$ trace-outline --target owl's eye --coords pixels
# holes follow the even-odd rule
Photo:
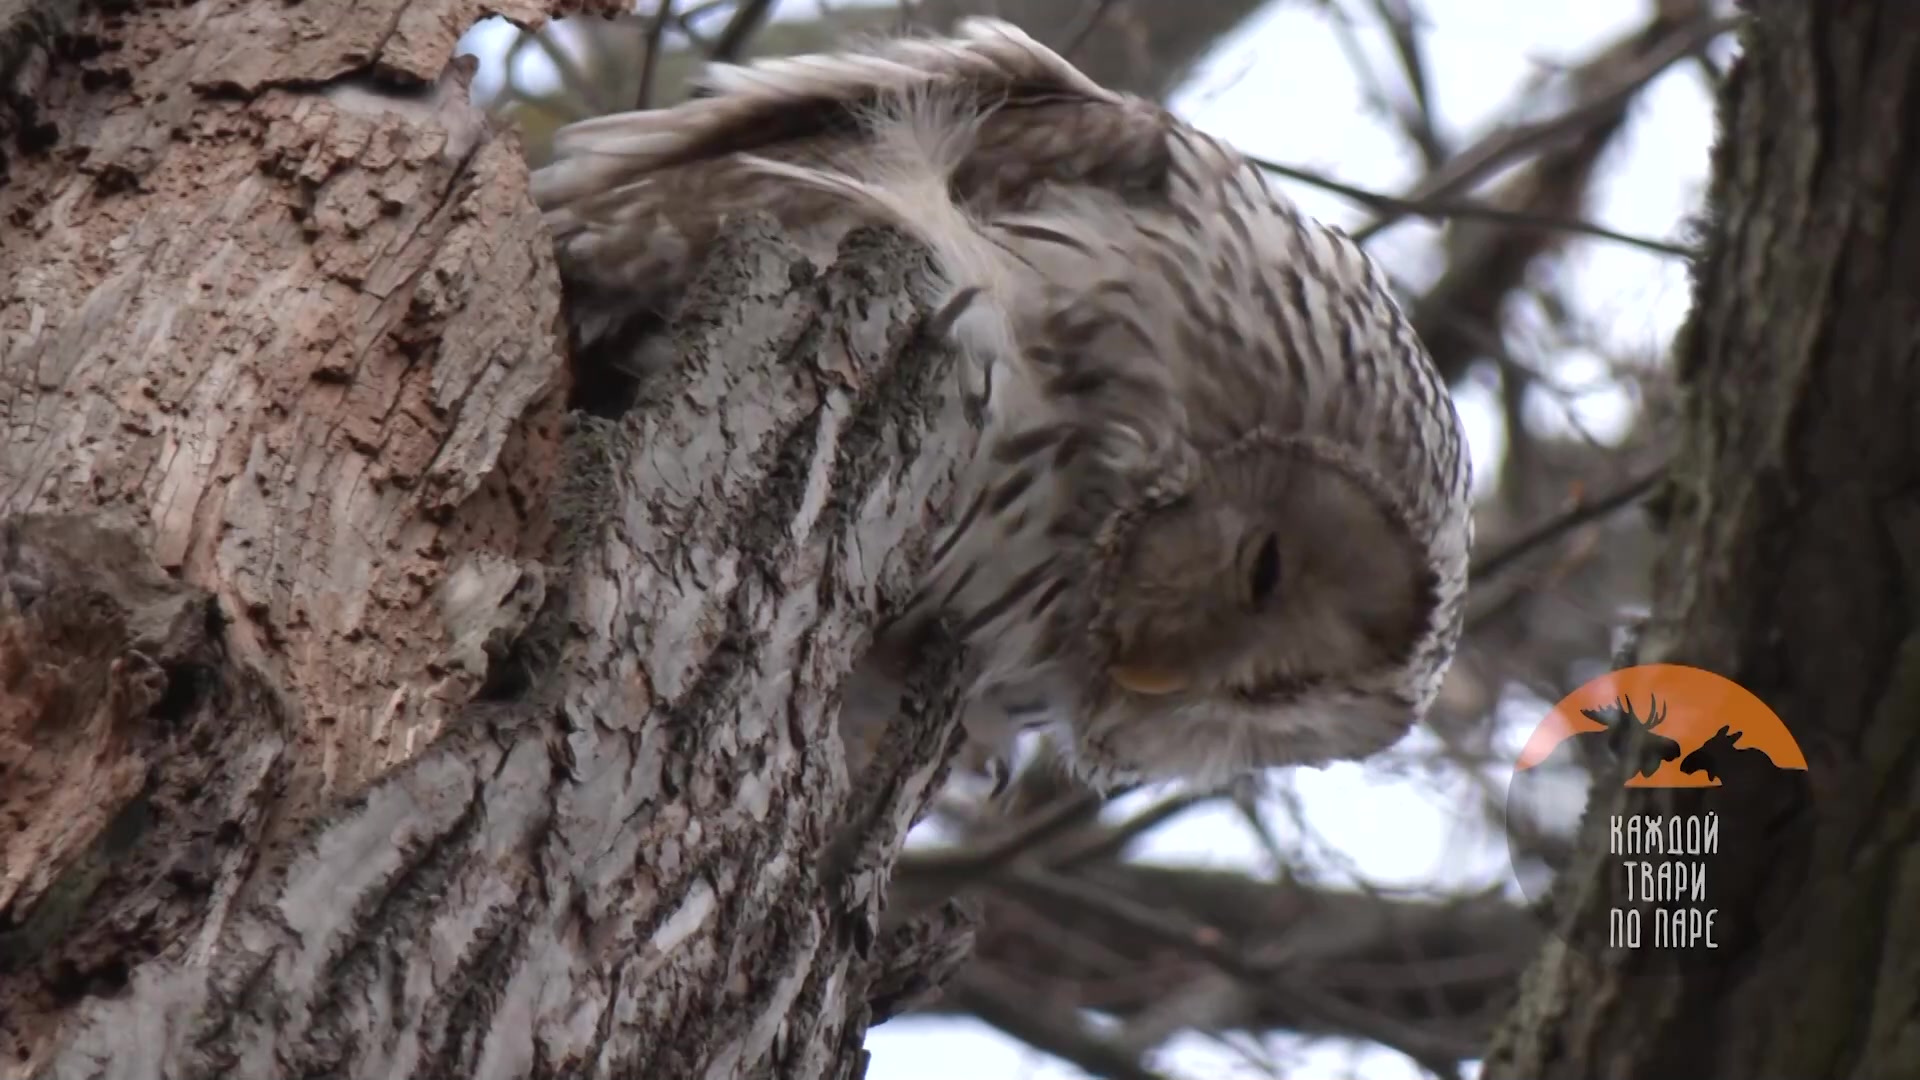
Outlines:
[[[1257,551],[1252,564],[1250,580],[1250,598],[1255,607],[1264,606],[1278,585],[1281,568],[1276,535],[1268,534]]]

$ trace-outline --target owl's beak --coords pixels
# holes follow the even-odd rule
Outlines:
[[[1184,673],[1169,669],[1140,666],[1118,665],[1109,668],[1109,675],[1115,683],[1127,691],[1146,696],[1162,696],[1178,692],[1188,687],[1189,679]]]

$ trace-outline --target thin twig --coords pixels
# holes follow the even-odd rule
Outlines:
[[[539,48],[554,66],[566,90],[577,98],[595,116],[615,111],[614,103],[603,98],[600,88],[584,74],[570,52],[550,36],[555,24],[550,23],[531,34],[531,44]]]
[[[1161,1076],[1139,1064],[1136,1056],[1087,1028],[1077,1014],[1031,992],[1028,988],[991,971],[987,965],[973,964],[958,975],[945,992],[955,1003],[983,1021],[1025,1043],[1077,1065],[1092,1074],[1117,1080],[1162,1080]]]
[[[900,867],[917,875],[938,875],[945,878],[958,878],[962,884],[990,876],[1064,830],[1084,821],[1088,814],[1097,812],[1102,802],[1100,795],[1083,791],[1044,807],[1022,821],[1009,833],[979,847],[909,852],[902,855],[898,861]]]
[[[1437,167],[1448,155],[1435,127],[1431,85],[1418,30],[1420,19],[1409,0],[1372,0],[1375,11],[1385,26],[1399,56],[1413,102],[1412,110],[1402,117],[1402,126],[1415,144],[1429,168]]]
[[[635,108],[641,111],[650,107],[666,28],[674,16],[675,0],[658,0],[658,7],[648,28],[646,40],[646,53],[643,63]]]
[[[1173,912],[1153,908],[1090,884],[1033,869],[1015,868],[1008,873],[1009,882],[1059,903],[1075,906],[1093,915],[1116,922],[1141,938],[1172,947],[1204,961],[1286,1006],[1405,1053],[1424,1067],[1444,1075],[1460,1060],[1460,1048],[1445,1038],[1283,977],[1287,956],[1250,958],[1246,949],[1216,943],[1217,934]]]
[[[1244,793],[1236,793],[1232,801],[1236,813],[1260,846],[1262,852],[1272,864],[1270,880],[1277,884],[1286,884],[1291,880],[1292,874],[1286,850],[1272,826],[1260,813],[1254,796]]]
[[[675,14],[673,19],[676,29],[687,38],[695,49],[710,53],[713,45],[711,37],[695,26],[695,22],[705,15],[733,4],[737,0],[700,0],[690,6],[680,10]]]
[[[1691,259],[1698,254],[1695,248],[1622,232],[1587,221],[1497,207],[1479,201],[1390,195],[1358,187],[1314,171],[1265,159],[1249,157],[1253,163],[1266,171],[1329,191],[1371,209],[1401,216],[1411,215],[1428,218],[1476,219],[1519,227],[1546,229],[1595,237],[1669,256]],[[1355,240],[1365,240],[1358,233]]]
[[[1391,100],[1384,83],[1375,69],[1359,39],[1353,18],[1337,0],[1321,0],[1321,6],[1327,11],[1327,18],[1336,41],[1345,56],[1346,63],[1360,85],[1363,103],[1377,109],[1380,113],[1397,118],[1399,111]]]
[[[1558,115],[1538,122],[1497,129],[1429,174],[1402,198],[1408,203],[1421,204],[1453,196],[1525,153],[1615,115],[1639,90],[1679,60],[1693,54],[1721,34],[1741,25],[1744,15],[1700,21],[1678,29],[1641,56],[1599,91]],[[1361,243],[1415,211],[1387,209],[1378,219],[1352,234]]]
[[[700,0],[679,13],[675,18],[683,22],[695,20],[709,13],[737,2],[737,0]]]
[[[744,51],[751,38],[765,22],[773,6],[773,0],[741,0],[733,16],[714,43],[709,54],[712,61],[724,63],[735,62]]]
[[[1182,792],[1162,800],[1112,828],[1100,831],[1084,844],[1067,851],[1051,861],[1057,868],[1068,868],[1115,855],[1134,839],[1174,817],[1216,797],[1212,792]]]
[[[1285,1074],[1279,1063],[1257,1034],[1246,1032],[1205,1032],[1204,1036],[1227,1049],[1250,1066],[1272,1080],[1285,1080]]]
[[[1595,500],[1583,501],[1530,530],[1496,551],[1474,561],[1468,577],[1478,585],[1498,574],[1527,555],[1582,525],[1606,516],[1636,501],[1650,492],[1667,475],[1667,466],[1663,464],[1637,477],[1619,489]]]
[[[1064,58],[1070,60],[1097,28],[1114,5],[1117,0],[1092,0],[1091,7],[1083,7],[1083,12],[1076,25],[1063,36],[1064,45],[1059,54]]]

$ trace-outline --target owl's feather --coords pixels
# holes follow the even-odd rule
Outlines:
[[[1348,237],[1301,214],[1246,159],[1149,102],[1102,88],[1014,27],[979,18],[962,22],[954,39],[881,41],[858,51],[712,69],[703,96],[669,110],[605,117],[564,129],[534,188],[556,231],[563,267],[576,287],[632,305],[663,305],[685,278],[694,252],[737,210],[770,210],[828,250],[844,229],[869,221],[895,225],[925,243],[953,290],[976,298],[955,332],[994,376],[988,426],[905,634],[920,615],[947,614],[967,632],[977,660],[975,699],[1045,718],[1082,771],[1097,779],[1146,774],[1213,778],[1247,767],[1361,757],[1394,742],[1428,708],[1458,640],[1470,532],[1469,465],[1452,402],[1376,266]]]

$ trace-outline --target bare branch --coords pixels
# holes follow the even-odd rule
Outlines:
[[[1605,239],[1660,254],[1689,259],[1697,257],[1698,252],[1691,247],[1621,232],[1591,222],[1503,208],[1476,201],[1439,198],[1418,199],[1376,192],[1341,181],[1313,170],[1255,157],[1249,157],[1257,166],[1278,175],[1324,189],[1374,209],[1437,219],[1452,218],[1475,219],[1522,227],[1546,229]]]
[[[645,52],[635,104],[635,109],[646,109],[651,105],[666,29],[673,17],[675,0],[658,0],[658,7],[649,25],[646,39]]]
[[[774,0],[740,0],[733,16],[711,47],[709,54],[711,60],[718,62],[733,62],[739,59],[753,35],[760,29],[770,15],[774,4]]]
[[[1302,946],[1289,941],[1253,951],[1241,944],[1227,945],[1219,931],[1189,922],[1174,912],[1152,909],[1129,898],[1079,881],[1032,869],[1016,868],[1009,873],[1009,885],[1113,922],[1144,939],[1195,956],[1285,1006],[1401,1051],[1436,1072],[1448,1073],[1458,1061],[1478,1053],[1475,1040],[1450,1039],[1379,1012],[1324,994],[1311,986],[1311,979],[1288,979]]]
[[[526,41],[537,47],[554,66],[566,90],[586,105],[592,115],[608,112],[616,106],[602,94],[602,88],[586,76],[571,53],[552,37],[558,24],[550,23],[529,34],[523,34],[516,46]]]
[[[1418,27],[1423,20],[1413,7],[1412,0],[1371,0],[1376,12],[1385,26],[1399,56],[1412,99],[1412,108],[1400,110],[1402,125],[1428,168],[1438,167],[1449,155],[1435,128],[1432,92]]]
[[[1141,1066],[1135,1054],[1090,1031],[1073,1011],[1057,1007],[1017,983],[976,965],[961,974],[946,992],[952,1001],[985,1022],[1030,1045],[1078,1065],[1095,1075],[1118,1080],[1164,1080],[1161,1075]]]
[[[1064,831],[1082,823],[1097,814],[1103,799],[1090,792],[1084,792],[1055,803],[1022,821],[1006,835],[981,848],[908,852],[897,863],[902,874],[942,878],[958,886],[990,876]]]
[[[1417,203],[1457,194],[1520,156],[1615,116],[1640,89],[1678,61],[1693,54],[1720,35],[1738,27],[1742,19],[1738,16],[1693,20],[1677,28],[1662,31],[1646,51],[1619,71],[1604,87],[1555,117],[1536,122],[1505,127],[1494,131],[1422,179],[1402,198]],[[1362,242],[1407,216],[1406,211],[1388,211],[1353,235]]]
[[[1662,465],[1635,478],[1617,490],[1595,500],[1579,502],[1561,514],[1541,524],[1500,549],[1476,560],[1470,571],[1471,579],[1482,584],[1529,554],[1582,525],[1606,516],[1633,503],[1653,490],[1667,474],[1666,466]]]
[[[1115,0],[1092,0],[1080,22],[1069,30],[1063,38],[1062,56],[1071,60],[1098,27],[1115,4]]]

